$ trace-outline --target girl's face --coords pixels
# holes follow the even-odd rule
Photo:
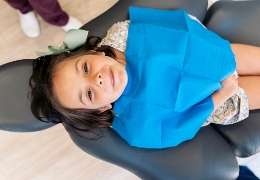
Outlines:
[[[107,109],[107,107],[111,107],[111,103],[115,102],[122,94],[126,86],[128,79],[127,74],[125,69],[125,65],[121,64],[115,60],[103,54],[101,55],[87,55],[64,61],[58,64],[55,70],[53,78],[54,92],[62,105],[69,108],[78,108],[95,109],[99,109],[101,112]]]

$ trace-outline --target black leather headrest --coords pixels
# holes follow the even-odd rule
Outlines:
[[[30,102],[27,96],[29,90],[28,81],[29,83],[29,78],[32,72],[32,60],[21,60],[5,64],[0,67],[0,129],[9,131],[22,132],[26,132],[42,130],[50,127],[54,125],[50,123],[44,123],[34,118],[30,110]]]

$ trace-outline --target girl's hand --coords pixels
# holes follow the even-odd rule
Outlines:
[[[220,91],[217,91],[211,95],[214,104],[214,108],[213,112],[219,108],[225,101],[235,94],[238,90],[238,81],[235,74],[232,75],[225,79],[221,82],[222,86],[222,89],[218,90]]]
[[[233,75],[230,76],[225,79],[221,82],[222,86],[222,89],[218,90],[220,91],[228,97],[226,98],[229,98],[235,94],[238,90],[239,86],[238,85],[238,81],[236,77],[237,76],[233,74]]]

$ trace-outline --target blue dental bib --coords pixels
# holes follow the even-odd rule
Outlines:
[[[126,54],[127,64],[126,70],[128,75],[128,83],[121,97],[115,102],[113,110],[116,115],[114,118],[112,126],[130,145],[145,148],[163,148],[175,146],[186,140],[193,138],[203,124],[213,111],[214,105],[211,96],[215,91],[221,89],[221,81],[233,73],[236,67],[234,56],[231,50],[230,43],[212,32],[203,27],[200,23],[190,18],[184,10],[159,10],[144,8],[130,7],[130,23],[128,35]]]

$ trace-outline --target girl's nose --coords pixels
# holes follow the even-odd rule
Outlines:
[[[98,73],[96,78],[96,82],[99,87],[103,87],[103,79],[101,73]]]

